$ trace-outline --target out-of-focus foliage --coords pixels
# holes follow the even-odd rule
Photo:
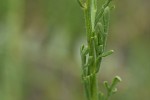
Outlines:
[[[85,31],[83,14],[76,0],[0,0],[0,100],[84,100],[84,95],[80,75],[79,45],[85,41]],[[107,48],[115,49],[115,53],[111,56],[104,60],[102,69],[103,73],[99,76],[103,80],[111,80],[116,75],[121,76],[123,80],[118,88],[119,92],[110,99],[115,100],[149,100],[150,86],[150,61],[149,63],[150,55],[150,27],[150,15],[149,11],[150,7],[150,0],[115,0],[116,9],[112,10],[111,26],[108,44]]]

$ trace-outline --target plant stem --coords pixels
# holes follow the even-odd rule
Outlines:
[[[105,97],[98,89],[98,83],[97,74],[99,71],[102,59],[102,58],[107,56],[113,53],[113,50],[112,50],[105,52],[106,43],[108,34],[109,24],[110,12],[109,3],[113,0],[106,0],[106,1],[102,6],[102,7],[98,14],[97,11],[97,0],[84,0],[82,1],[78,0],[79,3],[82,8],[83,8],[84,12],[85,21],[87,40],[87,47],[84,46],[84,44],[81,48],[81,52],[82,66],[82,74],[83,84],[84,86],[87,99],[88,100],[108,100],[110,95],[108,95]],[[118,81],[115,81],[120,79],[117,77],[114,82],[112,85],[113,87],[109,89],[110,88],[106,87],[109,93],[116,92],[112,90],[116,87],[114,87]],[[111,92],[110,91],[111,89]]]
[[[92,96],[91,100],[98,100],[98,93],[97,86],[98,88],[97,83],[97,75],[95,73],[92,78],[91,86],[91,90]]]
[[[89,89],[85,89],[86,93],[87,92],[86,96],[87,94],[87,99],[90,100],[98,100],[98,93],[97,86],[98,88],[97,81],[97,74],[95,73],[96,71],[95,72],[96,66],[96,59],[95,59],[96,57],[95,52],[95,48],[93,44],[94,44],[93,41],[92,37],[94,37],[94,32],[92,32],[91,16],[91,12],[90,5],[91,0],[87,1],[87,8],[84,9],[85,22],[86,26],[87,41],[89,50],[89,56],[93,57],[94,59],[92,62],[91,66],[88,67],[89,83],[88,85]],[[86,88],[87,83],[85,82],[84,86],[85,85]],[[87,81],[86,79],[85,81]]]

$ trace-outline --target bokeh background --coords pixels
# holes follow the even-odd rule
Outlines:
[[[0,0],[0,100],[84,100],[84,93],[81,78],[80,58],[79,49],[81,44],[85,44],[86,39],[83,13],[76,0]],[[110,32],[108,41],[107,50],[112,49],[116,50],[114,54],[104,59],[99,76],[99,81],[100,89],[105,92],[104,88],[102,85],[104,80],[111,82],[112,78],[117,75],[121,76],[123,81],[118,86],[118,92],[112,96],[111,100],[150,100],[150,12],[149,14],[150,6],[150,0],[115,0],[116,7],[111,14],[111,21]],[[103,0],[99,0],[99,5]]]

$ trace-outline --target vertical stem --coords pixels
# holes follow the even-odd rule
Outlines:
[[[84,49],[86,48],[82,47],[81,52],[82,61],[83,73],[83,78],[85,90],[87,100],[100,100],[98,99],[104,100],[108,100],[110,95],[111,95],[110,90],[113,92],[114,87],[116,83],[117,82],[121,79],[117,77],[112,85],[112,86],[109,90],[107,85],[106,87],[108,92],[109,93],[106,97],[101,92],[99,95],[98,89],[97,74],[99,70],[102,59],[102,57],[105,57],[113,53],[113,51],[111,50],[107,52],[104,52],[105,50],[109,25],[109,17],[110,19],[109,12],[110,8],[109,7],[109,3],[113,0],[105,0],[107,1],[103,4],[99,14],[97,14],[97,0],[85,0],[81,1],[79,0],[80,5],[84,10],[85,22],[86,28],[87,40],[88,48]],[[103,18],[102,21],[104,23],[101,23],[101,17]],[[98,23],[99,21],[99,25]]]
[[[92,56],[93,57],[92,62],[90,66],[88,66],[88,75],[90,76],[86,76],[84,77],[88,77],[90,82],[89,81],[87,85],[87,82],[84,83],[85,91],[86,91],[86,95],[88,100],[98,100],[98,92],[97,88],[98,90],[97,86],[98,88],[97,81],[97,74],[95,73],[96,71],[95,72],[96,65],[96,61],[95,57],[96,59],[95,50],[94,42],[92,38],[93,36],[94,38],[94,32],[92,30],[91,15],[91,3],[94,1],[88,0],[87,1],[87,8],[84,9],[85,22],[86,26],[87,41],[89,50],[89,56]],[[86,79],[85,81],[87,81]]]
[[[89,6],[87,3],[87,8],[84,9],[85,23],[86,27],[87,41],[89,47],[90,42],[91,32],[91,24],[90,11],[89,13],[90,10],[88,6]]]
[[[91,85],[91,100],[98,100],[98,96],[97,83],[97,76],[98,75],[94,74],[91,79],[92,80]]]

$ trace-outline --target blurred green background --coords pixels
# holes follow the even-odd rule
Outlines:
[[[86,43],[84,20],[83,14],[76,0],[0,0],[0,100],[85,100],[81,79],[80,60],[79,48],[81,44]],[[118,75],[122,77],[123,81],[118,86],[118,93],[112,96],[111,100],[150,100],[150,29],[150,0],[115,0],[116,9],[112,10],[112,14],[110,32],[108,42],[107,49],[114,49],[115,53],[111,56],[107,57],[103,62],[101,71],[99,75],[99,80],[100,88],[105,91],[102,85],[103,81],[106,80],[111,81],[114,76]]]

